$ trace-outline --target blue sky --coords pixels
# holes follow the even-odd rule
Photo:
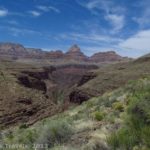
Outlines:
[[[0,42],[11,42],[20,43],[28,47],[42,48],[46,50],[53,50],[60,49],[65,51],[73,44],[78,44],[81,48],[84,53],[88,55],[91,55],[96,52],[103,51],[114,50],[120,54],[124,56],[137,57],[150,52],[150,0],[0,0]]]

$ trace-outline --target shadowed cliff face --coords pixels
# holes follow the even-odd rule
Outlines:
[[[96,76],[88,71],[93,69],[97,69],[98,67],[94,65],[77,65],[73,64],[75,65],[63,65],[55,67],[52,66],[48,67],[44,67],[42,71],[38,72],[26,71],[22,71],[20,75],[18,77],[19,82],[25,86],[25,87],[37,89],[48,93],[49,91],[50,84],[55,85],[56,85],[61,89],[65,90],[65,88],[69,88],[74,86],[76,83],[79,86],[83,84],[89,80],[94,78]]]

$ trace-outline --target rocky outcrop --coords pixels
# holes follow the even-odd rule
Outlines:
[[[64,57],[64,53],[60,50],[55,50],[57,51],[53,51],[47,52],[45,57],[49,58],[50,59],[57,59],[55,60],[59,59],[63,59]]]
[[[33,58],[40,59],[45,57],[45,53],[42,49],[30,48],[26,48],[27,52],[28,52],[26,56],[24,57],[27,58]]]
[[[78,44],[77,46],[76,44],[72,46],[66,54],[65,52],[65,58],[67,59],[71,59],[81,61],[87,61],[88,59],[88,57],[83,54],[78,46]]]
[[[17,103],[21,103],[27,105],[31,105],[32,103],[32,99],[28,98],[20,98],[16,100]]]
[[[82,76],[81,80],[78,82],[77,86],[81,86],[87,82],[93,79],[97,76],[94,72],[90,72],[86,73],[86,74]]]
[[[63,59],[64,55],[62,51],[59,51],[61,50],[47,52],[42,50],[43,49],[30,48],[26,48],[22,45],[21,44],[9,43],[0,43],[0,56],[2,57],[17,58],[15,59],[20,58],[29,58],[33,59],[31,58],[38,59]]]
[[[45,82],[41,80],[36,78],[32,78],[29,76],[24,75],[20,75],[18,78],[20,84],[24,85],[26,87],[35,89],[40,90],[44,92],[46,92],[46,88],[47,90]]]
[[[20,44],[8,43],[0,43],[0,55],[12,56],[17,57],[18,56],[23,57],[27,55],[28,55],[28,51],[21,45]]]
[[[71,92],[69,96],[70,102],[81,104],[82,103],[85,101],[86,101],[91,98],[90,97],[87,93],[86,93],[82,91],[76,90],[72,92]]]
[[[89,73],[88,74],[89,70],[97,69],[99,68],[95,65],[89,65],[73,64],[69,64],[67,65],[54,66],[44,67],[42,70],[38,71],[22,71],[21,74],[17,75],[17,78],[20,84],[24,85],[26,87],[39,90],[42,91],[51,97],[52,93],[52,92],[61,91],[65,94],[67,95],[71,90],[72,87],[77,84],[79,86],[92,79],[95,77],[94,73]]]
[[[109,51],[107,52],[100,52],[95,54],[90,57],[90,61],[95,62],[109,62],[120,61],[124,58],[122,57],[115,52],[113,51]]]
[[[73,103],[77,103],[80,104],[85,101],[89,100],[93,95],[94,97],[93,93],[89,93],[80,89],[80,87],[86,83],[87,82],[93,79],[97,76],[96,73],[92,72],[86,72],[79,81],[76,86],[69,95],[69,101]]]

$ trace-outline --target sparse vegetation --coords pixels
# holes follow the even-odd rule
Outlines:
[[[122,103],[120,102],[116,102],[112,104],[112,105],[115,110],[122,111],[124,110],[124,107]]]
[[[25,129],[29,127],[25,124],[22,124],[18,127],[21,129]]]
[[[128,98],[130,99],[129,102],[127,109],[125,120],[124,119],[125,123],[122,128],[117,131],[117,132],[112,134],[108,139],[108,142],[112,147],[115,150],[119,148],[126,149],[132,149],[135,147],[137,147],[139,149],[146,147],[147,149],[150,148],[149,142],[150,136],[150,114],[150,103],[149,98],[150,100],[150,96],[149,92],[150,88],[149,80],[148,80],[141,80],[136,83],[130,85],[130,91],[132,87],[133,94]]]
[[[41,144],[47,144],[49,148],[50,147],[51,147],[57,144],[61,144],[65,142],[69,139],[73,132],[73,130],[72,130],[70,125],[65,121],[61,120],[55,120],[51,122],[50,121],[48,125],[44,126],[41,133],[38,138],[36,143]]]
[[[102,112],[97,111],[92,114],[94,114],[94,118],[98,121],[99,121],[103,120],[104,116],[104,113]]]

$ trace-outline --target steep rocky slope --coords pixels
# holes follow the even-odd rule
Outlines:
[[[34,67],[26,65],[20,64],[13,62],[1,62],[0,71],[0,125],[4,127],[16,124],[25,122],[31,124],[42,118],[50,116],[67,109],[70,104],[68,96],[72,89],[81,79],[84,74],[90,70],[97,69],[97,66],[91,65],[72,64],[55,66],[43,67]]]
[[[149,78],[140,78],[142,79],[133,82],[133,81],[118,89],[114,91],[105,93],[103,96],[95,97],[86,102],[79,106],[72,108],[65,112],[46,119],[40,121],[30,127],[28,127],[24,124],[18,127],[1,132],[1,141],[2,148],[6,148],[6,144],[9,145],[17,143],[21,145],[26,146],[26,149],[34,150],[36,145],[38,150],[105,150],[135,150],[150,150],[149,139],[150,139],[149,126],[150,101],[149,100],[150,96],[149,92],[150,86],[150,82]]]
[[[108,91],[112,91],[112,90],[117,88],[123,85],[129,81],[131,80],[135,80],[142,77],[146,77],[150,75],[150,70],[149,66],[150,64],[150,60],[148,57],[144,58],[142,57],[138,59],[137,60],[128,62],[112,64],[102,66],[97,70],[94,72],[96,76],[95,78],[79,86],[74,87],[74,91],[70,94],[70,101],[73,102],[80,102],[88,100],[91,97],[101,95]]]

